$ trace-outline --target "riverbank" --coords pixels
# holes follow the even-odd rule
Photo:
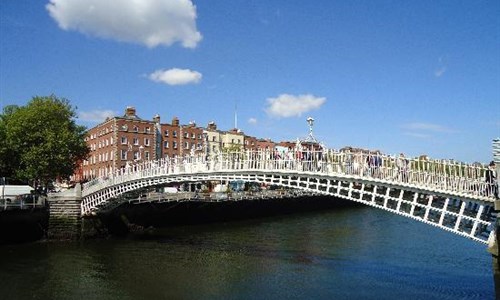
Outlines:
[[[82,219],[81,237],[85,239],[94,238],[105,238],[113,235],[124,236],[132,232],[136,233],[153,228],[162,228],[171,226],[234,221],[283,215],[305,212],[309,211],[326,210],[360,205],[354,202],[328,196],[305,196],[303,197],[210,202],[199,201],[163,202],[155,202],[125,203],[107,213],[102,213],[92,217]],[[46,238],[50,215],[47,207],[24,210],[10,210],[0,212],[0,245],[13,243],[30,242]]]
[[[0,211],[0,245],[5,244],[26,242],[30,242],[42,239],[46,236],[48,226],[49,212],[47,207],[36,207],[38,208],[26,209],[16,209]]]

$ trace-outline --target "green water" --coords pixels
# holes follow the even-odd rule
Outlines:
[[[0,247],[0,299],[402,299],[494,299],[491,259],[484,245],[396,215],[370,208],[360,207],[224,223],[190,226],[178,226],[119,239],[115,238],[80,242],[41,242]]]

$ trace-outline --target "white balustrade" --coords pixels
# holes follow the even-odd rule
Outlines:
[[[311,173],[362,178],[375,181],[380,181],[459,193],[493,199],[493,186],[483,180],[487,169],[483,166],[461,164],[453,162],[434,160],[409,159],[401,157],[361,153],[337,152],[330,150],[313,152],[309,151],[301,152],[294,151],[284,152],[278,154],[268,150],[222,153],[206,157],[202,155],[179,157],[167,159],[163,158],[156,161],[147,161],[125,167],[108,176],[96,178],[83,185],[84,195],[88,195],[107,187],[144,178],[177,174],[194,174],[202,172],[227,172],[250,171]]]
[[[234,175],[261,172],[265,174],[276,173],[283,175],[299,176],[303,177],[323,175],[329,178],[333,177],[354,180],[362,180],[378,184],[390,184],[432,192],[438,192],[467,197],[483,201],[494,201],[493,186],[485,181],[486,167],[439,160],[410,159],[402,157],[362,153],[337,152],[332,150],[314,151],[291,151],[279,153],[267,150],[252,151],[247,151],[222,153],[207,156],[203,154],[197,155],[172,158],[164,158],[154,161],[146,161],[126,166],[107,176],[93,179],[83,185],[83,196],[82,211],[87,212],[108,199],[132,189],[147,186],[146,180],[158,180],[162,178],[173,178],[177,176],[194,176],[212,174],[230,173]],[[195,177],[201,180],[208,177]],[[117,191],[111,187],[119,187]],[[123,187],[128,184],[132,186]]]

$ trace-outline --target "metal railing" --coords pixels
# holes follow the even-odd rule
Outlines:
[[[357,152],[340,152],[333,150],[311,151],[299,151],[291,150],[282,152],[261,150],[255,151],[248,151],[228,152],[207,156],[203,154],[172,158],[165,158],[129,165],[109,175],[91,180],[83,185],[83,192],[84,196],[106,188],[115,185],[148,177],[154,177],[181,174],[193,174],[211,172],[235,172],[254,171],[302,174],[312,173],[345,177],[353,177],[370,180],[411,186],[429,190],[437,190],[479,197],[487,201],[493,201],[495,197],[494,192],[497,187],[495,182],[486,182],[487,167],[477,164],[469,164],[447,160],[439,160],[412,158]]]
[[[46,206],[46,197],[42,196],[29,194],[19,195],[12,199],[11,197],[7,198],[0,198],[0,210],[7,210],[22,209],[20,210],[29,209],[40,208]]]

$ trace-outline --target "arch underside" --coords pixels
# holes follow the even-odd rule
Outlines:
[[[241,172],[237,174],[228,172],[210,172],[194,174],[173,174],[161,176],[144,177],[112,185],[83,197],[82,210],[83,215],[87,215],[116,200],[120,195],[144,188],[172,183],[216,180],[229,181],[240,180],[274,185],[337,197],[361,203],[422,222],[482,243],[488,243],[494,220],[493,203],[482,201],[459,195],[454,195],[441,191],[428,191],[407,185],[389,183],[381,181],[363,179],[354,177],[339,177],[320,175],[312,173],[306,174],[290,173]]]

